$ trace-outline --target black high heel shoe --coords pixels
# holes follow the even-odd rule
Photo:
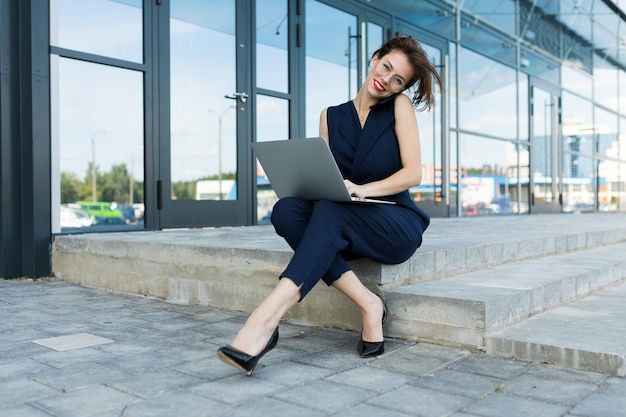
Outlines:
[[[358,343],[357,348],[359,353],[362,358],[375,357],[380,355],[384,353],[384,340],[380,342],[370,342],[364,341],[361,334],[361,338]],[[383,307],[382,324],[385,324],[388,316],[386,304],[382,298],[378,295],[381,300]]]
[[[244,372],[247,376],[251,376],[260,358],[273,349],[277,344],[279,337],[278,328],[276,328],[273,333],[264,349],[256,356],[252,356],[238,350],[229,346],[225,346],[218,349],[217,355],[220,360]]]

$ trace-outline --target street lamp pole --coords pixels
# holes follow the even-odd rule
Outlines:
[[[230,110],[236,107],[236,103],[224,109],[220,114],[209,108],[208,111],[214,114],[218,117],[218,186],[219,200],[222,200],[222,117]]]
[[[95,202],[97,201],[97,193],[96,174],[95,161],[96,163],[95,152],[95,138],[100,134],[108,132],[108,127],[106,129],[99,131],[91,135],[92,155],[91,173],[92,185],[92,201]]]

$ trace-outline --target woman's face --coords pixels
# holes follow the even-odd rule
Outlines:
[[[372,95],[380,99],[384,98],[402,91],[408,86],[407,84],[413,76],[413,69],[406,56],[402,51],[395,50],[382,57],[375,56],[370,62],[371,71],[368,75],[366,86]]]

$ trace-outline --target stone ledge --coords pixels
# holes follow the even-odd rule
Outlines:
[[[622,258],[626,250],[626,242],[575,253],[569,253],[504,265],[490,269],[462,274],[435,281],[424,282],[403,287],[385,290],[385,296],[390,308],[391,322],[388,335],[411,339],[420,338],[430,341],[456,344],[476,349],[485,349],[485,333],[505,328],[535,315],[581,298],[593,292],[626,278],[626,259]]]

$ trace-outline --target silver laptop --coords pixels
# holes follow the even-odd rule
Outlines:
[[[284,140],[252,143],[252,149],[259,160],[274,190],[279,198],[292,196],[314,201],[319,200],[326,200],[342,202],[357,202],[395,204],[394,202],[368,198],[351,197],[345,185],[342,176],[329,148],[322,137],[302,139]]]

